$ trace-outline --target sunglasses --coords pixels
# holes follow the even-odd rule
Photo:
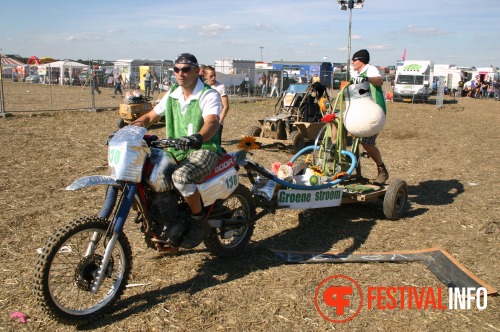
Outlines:
[[[185,74],[186,74],[190,72],[192,68],[191,66],[180,68],[174,66],[173,69],[175,73],[177,73],[181,72]]]

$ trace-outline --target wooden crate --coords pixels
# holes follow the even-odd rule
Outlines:
[[[132,121],[136,119],[146,113],[150,111],[153,107],[151,103],[141,103],[139,104],[120,104],[119,113],[121,117],[127,121]]]

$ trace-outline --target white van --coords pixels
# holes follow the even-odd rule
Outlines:
[[[433,64],[431,61],[409,61],[407,60],[401,65],[397,67],[395,80],[393,101],[416,102],[427,102],[430,94],[432,93],[432,87],[430,83],[432,80],[431,68]]]

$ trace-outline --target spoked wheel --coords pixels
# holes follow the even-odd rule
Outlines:
[[[406,182],[400,179],[395,179],[389,186],[385,194],[383,204],[383,212],[387,219],[392,220],[397,220],[402,217],[402,216],[406,210],[408,198],[408,188]]]
[[[248,222],[256,215],[256,207],[249,190],[244,186],[240,184],[234,192],[227,198],[218,202],[213,211],[213,213],[209,219],[213,219],[225,221],[226,225],[216,228],[212,228],[208,237],[204,240],[204,244],[213,255],[221,257],[233,257],[242,253],[249,242],[254,230],[254,223]]]
[[[94,294],[90,292],[103,257],[106,241],[105,236],[108,225],[105,219],[94,217],[86,217],[72,222],[58,230],[48,241],[38,259],[34,274],[34,289],[38,302],[49,316],[63,323],[76,324],[88,322],[104,314],[117,299],[122,295],[128,280],[132,264],[131,258],[132,254],[129,242],[123,232],[118,238],[105,274],[104,280],[98,292]]]

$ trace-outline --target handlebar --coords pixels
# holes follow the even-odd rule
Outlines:
[[[146,134],[144,138],[150,147],[162,148],[175,147],[178,141],[178,139],[158,139],[157,135],[148,135],[151,137],[147,138],[148,134],[147,136]]]

